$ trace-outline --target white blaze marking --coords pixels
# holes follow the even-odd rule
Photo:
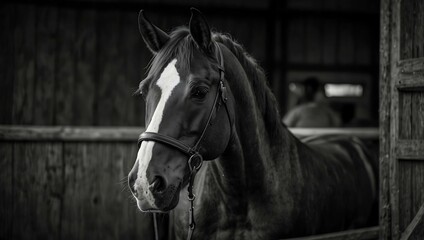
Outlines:
[[[166,103],[171,95],[173,90],[178,84],[180,82],[180,78],[177,70],[175,66],[177,61],[175,58],[167,66],[163,71],[160,76],[156,83],[156,84],[161,90],[161,94],[160,99],[154,112],[150,122],[146,129],[147,132],[153,132],[157,133],[163,117],[163,114]],[[141,186],[141,189],[145,192],[141,193],[152,206],[155,208],[154,199],[149,189],[149,184],[146,176],[148,167],[152,157],[152,150],[155,143],[152,141],[143,141],[140,147],[137,155],[137,159],[139,162],[139,168],[137,174],[137,179],[135,183],[135,189],[137,189],[137,186]]]

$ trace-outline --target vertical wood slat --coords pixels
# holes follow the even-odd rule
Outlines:
[[[402,139],[411,139],[412,135],[412,112],[413,114],[412,105],[412,94],[407,92],[403,92],[400,96],[399,105],[400,103],[399,110],[400,111],[399,118],[400,116],[399,123],[399,138]]]
[[[72,125],[72,121],[74,113],[73,111],[73,103],[72,99],[74,94],[75,74],[75,61],[76,43],[75,45],[76,37],[76,14],[75,10],[59,9],[58,12],[58,30],[57,35],[60,36],[57,41],[56,64],[55,85],[56,97],[54,103],[54,125]]]
[[[394,80],[399,76],[399,69],[396,67],[391,67],[390,95],[387,97],[391,97],[390,115],[390,148],[387,150],[390,151],[390,169],[389,173],[390,183],[390,190],[391,210],[392,212],[391,217],[392,239],[398,239],[400,234],[399,223],[399,186],[398,182],[399,172],[399,164],[396,157],[395,147],[398,139],[399,119],[399,93],[395,85]],[[391,20],[390,24],[391,28],[391,52],[390,60],[392,66],[396,66],[399,58],[399,49],[400,35],[399,37],[400,30],[398,25],[400,16],[399,8],[400,0],[395,0],[391,2]]]
[[[13,142],[7,143],[1,142],[0,147],[0,178],[2,183],[0,203],[1,222],[0,235],[1,239],[147,239],[153,239],[151,215],[140,213],[126,185],[126,177],[134,162],[137,152],[137,144],[116,142],[111,143],[57,142]]]
[[[133,96],[133,94],[138,88],[139,83],[142,79],[145,73],[147,62],[147,57],[142,58],[142,56],[147,56],[147,50],[143,45],[143,41],[138,31],[138,12],[133,12],[135,13],[124,14],[122,23],[123,31],[123,35],[127,36],[123,45],[123,51],[122,53],[125,57],[124,71],[126,80],[126,94],[129,98],[124,105],[126,109],[124,117],[129,120],[128,125],[143,126],[145,125],[144,121],[145,103],[140,96]],[[146,55],[142,53],[146,51]],[[143,63],[143,58],[144,60],[146,63]]]
[[[13,33],[15,25],[15,21],[11,13],[15,13],[15,7],[12,5],[4,5],[0,7],[0,28],[3,32],[0,36],[0,81],[0,124],[12,124],[13,98],[13,93],[14,67],[14,35]]]
[[[12,176],[13,168],[13,143],[0,143],[0,180],[1,184],[0,193],[0,230],[0,239],[12,239],[12,231],[13,223],[11,220],[13,217],[13,211],[12,213],[13,205],[13,174]]]
[[[39,125],[52,125],[54,121],[54,117],[55,87],[55,70],[57,29],[57,8],[47,7],[37,7],[36,12],[36,58],[34,98],[34,102],[35,106],[32,110],[34,115],[34,119],[33,123]]]
[[[61,194],[63,186],[62,177],[62,159],[60,155],[62,145],[58,143],[14,143],[13,168],[13,228],[12,239],[59,239],[59,235],[61,223],[61,218],[60,214],[61,208]]]
[[[100,12],[98,18],[96,27],[98,31],[98,49],[102,49],[98,53],[98,76],[96,80],[96,87],[98,92],[96,101],[95,116],[96,117],[95,124],[98,125],[117,125],[120,121],[120,116],[123,116],[122,107],[124,105],[120,101],[119,96],[125,83],[123,64],[122,58],[119,58],[120,50],[120,46],[122,46],[122,33],[120,27],[120,22],[121,18],[119,12],[111,12]],[[109,117],[111,116],[116,116],[113,118]]]
[[[380,17],[380,68],[380,86],[379,91],[380,95],[379,110],[379,124],[380,128],[379,135],[380,152],[379,157],[380,193],[380,201],[379,199],[380,213],[379,219],[380,227],[380,239],[384,240],[392,239],[390,218],[391,220],[390,187],[390,161],[391,157],[390,144],[391,127],[390,126],[390,112],[391,98],[390,94],[391,88],[391,63],[390,59],[391,39],[391,0],[381,0]]]
[[[414,176],[413,173],[414,163],[410,161],[402,161],[399,165],[399,211],[400,216],[399,219],[399,229],[402,233],[409,224],[413,217],[412,207],[413,205],[413,193],[414,189],[412,187],[412,180]]]
[[[36,37],[35,33],[36,25],[36,14],[35,7],[31,5],[16,7],[16,12],[15,16],[16,22],[16,27],[14,32],[15,48],[15,72],[16,72],[14,80],[13,97],[13,124],[29,124],[33,123],[34,95],[34,83],[36,55]]]
[[[95,82],[97,67],[97,41],[96,28],[97,12],[93,10],[88,10],[86,11],[79,11],[76,15],[76,41],[75,52],[76,50],[75,59],[76,64],[75,67],[75,75],[73,91],[72,108],[73,116],[72,121],[73,125],[94,125],[94,108],[96,92],[96,87]]]
[[[86,144],[74,143],[65,143],[64,149],[65,175],[65,184],[63,208],[63,225],[61,235],[63,239],[132,239],[141,237],[148,239],[154,239],[151,235],[151,220],[148,214],[138,214],[135,204],[129,191],[125,192],[126,186],[121,180],[126,179],[126,175],[132,165],[136,155],[137,150],[135,145],[120,144],[112,143],[90,143]]]
[[[412,132],[412,136],[410,136],[414,139],[424,139],[424,92],[414,92],[412,95],[411,103],[412,107],[412,115],[411,113],[412,124],[411,128]]]

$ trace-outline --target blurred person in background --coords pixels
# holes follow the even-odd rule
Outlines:
[[[310,77],[303,81],[304,90],[304,94],[301,103],[297,106],[291,110],[284,116],[283,121],[288,127],[311,128],[341,127],[341,119],[339,115],[334,111],[331,108],[328,104],[325,95],[323,86],[316,77]]]

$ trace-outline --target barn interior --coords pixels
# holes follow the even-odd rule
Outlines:
[[[143,234],[152,229],[151,223],[142,225],[151,217],[137,212],[135,204],[125,186],[126,177],[133,164],[137,152],[136,137],[145,126],[143,100],[134,94],[140,81],[146,77],[146,71],[152,55],[143,43],[138,30],[137,16],[140,9],[144,9],[149,18],[159,27],[169,32],[177,26],[189,24],[190,7],[196,7],[205,15],[212,29],[229,34],[257,60],[267,75],[269,85],[277,99],[282,116],[297,105],[302,94],[302,80],[315,76],[325,87],[326,100],[341,117],[343,127],[375,127],[379,126],[379,66],[380,0],[213,0],[138,0],[67,0],[59,1],[43,0],[37,1],[15,0],[1,3],[0,68],[0,123],[3,134],[15,129],[17,133],[5,134],[0,143],[0,194],[0,239],[143,239]]]

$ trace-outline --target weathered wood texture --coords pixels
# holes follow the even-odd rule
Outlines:
[[[390,221],[391,217],[390,190],[390,162],[391,156],[390,145],[391,141],[390,136],[391,131],[390,122],[390,113],[391,99],[390,95],[391,89],[391,64],[390,60],[391,32],[390,24],[391,18],[391,7],[390,0],[381,0],[380,20],[380,59],[379,72],[380,83],[379,94],[380,98],[379,105],[379,145],[380,149],[379,156],[379,179],[380,183],[379,190],[380,190],[379,197],[380,197],[379,204],[380,209],[379,213],[380,233],[380,239],[384,240],[391,239],[391,225]]]
[[[402,34],[400,36],[400,55],[401,59],[417,58],[424,57],[424,2],[415,0],[403,0],[401,2],[400,11],[405,14],[401,14],[400,25],[401,30]]]
[[[400,196],[399,203],[399,231],[404,232],[413,219],[417,214],[419,209],[424,203],[424,157],[420,161],[402,160],[399,165],[399,198]]]
[[[133,95],[138,86],[139,81],[143,79],[152,54],[146,48],[138,32],[137,19],[139,6],[132,11],[124,11],[109,9],[93,9],[75,8],[78,4],[70,7],[45,4],[7,4],[1,7],[2,27],[9,33],[0,35],[2,45],[0,58],[2,79],[0,87],[0,124],[71,125],[86,125],[115,126],[119,125],[136,126],[144,126],[144,104],[142,99]],[[260,61],[265,60],[265,31],[266,19],[247,19],[213,15],[207,18],[211,25],[223,32],[231,32],[232,36],[240,41],[252,55]],[[189,8],[185,14],[153,11],[148,13],[153,22],[167,31],[171,31],[175,26],[187,24],[189,17]]]
[[[152,239],[151,215],[138,213],[136,205],[126,186],[126,177],[131,168],[136,157],[137,149],[136,141],[138,134],[144,130],[136,127],[117,128],[93,127],[70,127],[0,126],[0,180],[2,185],[0,203],[1,224],[0,233],[1,239]],[[377,228],[344,232],[331,235],[329,239],[341,239],[348,236],[356,238],[374,236],[379,233]],[[354,131],[338,130],[339,134],[364,136],[360,131],[356,135]],[[370,129],[365,137],[376,139],[376,129]],[[310,134],[324,133],[318,129],[308,129]],[[305,136],[306,132],[304,131],[299,134]],[[335,133],[333,128],[331,134]]]
[[[137,211],[135,204],[127,188],[125,179],[136,157],[137,147],[135,143],[107,142],[102,143],[90,142],[30,142],[0,142],[0,171],[1,189],[0,206],[1,222],[0,235],[1,239],[143,239],[151,234],[151,216]]]
[[[376,43],[377,37],[377,0],[360,6],[354,0],[344,1],[344,5],[332,0],[320,1],[288,1],[287,8],[275,0],[263,1],[218,1],[196,1],[188,0],[176,3],[168,0],[139,2],[126,1],[119,4],[109,1],[98,4],[91,1],[63,1],[55,3],[50,1],[40,1],[36,3],[6,4],[1,8],[3,29],[11,34],[1,34],[2,51],[0,72],[5,80],[1,82],[0,95],[2,102],[0,109],[0,124],[77,125],[144,125],[144,108],[142,100],[131,95],[144,75],[151,56],[138,34],[137,17],[139,8],[145,8],[152,21],[166,31],[171,31],[175,26],[187,24],[189,17],[189,6],[196,6],[205,12],[211,26],[218,31],[231,34],[265,69],[284,114],[287,103],[286,71],[300,71],[314,73],[314,71],[338,71],[371,73],[376,71],[377,59]],[[274,29],[285,29],[278,32]]]
[[[381,159],[380,163],[381,173],[381,209],[382,239],[424,239],[423,227],[424,181],[424,87],[424,61],[422,49],[424,42],[423,28],[424,6],[422,0],[385,0],[382,4],[382,30],[381,53],[382,66],[381,73],[381,86],[383,90],[381,96],[382,107],[381,120],[381,127],[384,131],[380,132]]]
[[[76,142],[80,141],[101,142],[109,141],[130,142],[136,142],[140,133],[144,131],[144,128],[140,127],[68,127],[60,126],[56,127],[36,126],[8,126],[0,125],[0,142],[7,141],[69,141]],[[303,137],[317,135],[338,135],[355,136],[364,139],[369,139],[374,140],[379,138],[379,132],[377,128],[288,128],[296,137]],[[408,151],[409,149],[407,145],[403,151]]]

